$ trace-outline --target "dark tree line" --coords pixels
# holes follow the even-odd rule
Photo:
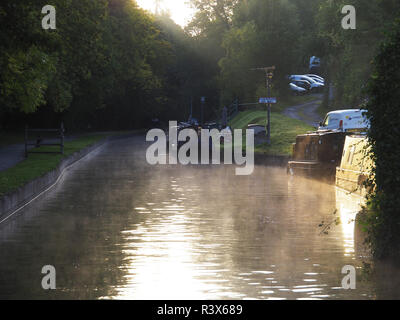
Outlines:
[[[256,67],[277,66],[272,93],[281,97],[289,95],[286,75],[308,72],[308,59],[315,54],[322,59],[322,74],[336,89],[335,100],[331,102],[331,108],[357,107],[367,99],[366,87],[371,71],[371,62],[383,37],[383,33],[399,13],[400,2],[396,0],[351,1],[357,11],[357,30],[345,30],[341,28],[342,7],[348,3],[344,0],[190,0],[192,6],[197,10],[193,19],[184,30],[173,22],[167,15],[155,16],[138,8],[134,0],[52,0],[57,10],[57,30],[42,30],[41,25],[43,0],[24,0],[0,4],[0,16],[2,28],[0,32],[0,124],[4,127],[27,122],[58,122],[63,119],[68,127],[85,129],[89,127],[96,128],[118,129],[144,127],[155,117],[165,120],[172,119],[180,120],[187,119],[192,101],[196,118],[199,116],[200,96],[206,96],[206,119],[219,118],[221,106],[231,103],[236,98],[252,102],[265,94],[264,73],[250,70]]]
[[[207,61],[196,48],[196,43],[167,16],[155,17],[138,7],[134,0],[53,0],[51,4],[56,8],[56,30],[43,30],[41,22],[44,16],[41,12],[45,2],[37,0],[4,2],[0,3],[0,22],[2,26],[0,34],[0,126],[7,128],[31,123],[35,125],[53,125],[62,119],[70,129],[126,129],[146,127],[152,118],[171,119],[182,119],[188,117],[189,104],[192,96],[195,107],[202,94],[208,96],[210,104],[216,100],[216,90],[208,84]]]

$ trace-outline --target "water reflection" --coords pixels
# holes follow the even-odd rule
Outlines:
[[[284,169],[258,166],[252,176],[236,176],[233,166],[148,166],[145,161],[143,136],[118,141],[104,147],[97,155],[87,159],[72,169],[55,189],[23,211],[6,225],[0,226],[0,298],[101,299],[355,299],[376,297],[376,284],[373,280],[361,281],[353,292],[341,289],[341,270],[344,265],[363,266],[354,251],[353,225],[344,223],[326,235],[321,235],[318,226],[322,220],[331,217],[336,208],[343,221],[351,221],[356,203],[352,200],[343,200],[333,186],[299,178],[288,177]],[[43,292],[40,286],[41,266],[52,263],[57,269],[57,292]],[[381,290],[379,297],[390,294],[391,290]]]
[[[354,255],[355,249],[355,225],[356,217],[365,203],[365,199],[362,197],[348,192],[340,188],[336,188],[336,206],[338,214],[340,218],[340,225],[342,229],[345,252],[345,255],[350,257]]]

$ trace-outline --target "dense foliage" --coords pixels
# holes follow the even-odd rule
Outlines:
[[[57,10],[57,30],[43,30],[41,26],[43,1],[26,0],[0,3],[0,30],[0,126],[8,127],[29,122],[48,124],[58,122],[62,117],[69,128],[131,128],[147,126],[152,118],[171,119],[187,119],[192,101],[195,117],[199,116],[201,95],[207,97],[206,118],[218,118],[221,107],[237,98],[252,103],[265,94],[264,73],[251,69],[273,65],[277,66],[273,87],[274,94],[284,97],[288,94],[287,74],[308,72],[308,59],[314,55],[321,57],[323,66],[321,72],[336,89],[335,100],[331,102],[331,108],[356,107],[365,100],[365,88],[371,69],[370,63],[382,38],[382,30],[393,21],[400,8],[398,0],[352,1],[357,10],[357,30],[345,30],[341,28],[342,8],[347,2],[341,0],[189,0],[196,11],[195,16],[184,30],[164,14],[156,16],[140,9],[134,0],[52,0]]]
[[[0,6],[0,16],[2,28],[0,32],[0,126],[10,127],[27,122],[50,125],[63,119],[69,128],[78,129],[96,128],[119,129],[147,126],[152,117],[187,118],[191,94],[200,100],[200,85],[205,78],[206,62],[195,49],[192,39],[167,16],[155,17],[139,8],[133,0],[55,0],[51,2],[57,11],[57,30],[42,30],[42,0],[25,0],[24,1],[2,2]]]
[[[336,94],[335,99],[332,104],[332,108],[354,108],[364,103],[367,96],[366,90],[366,86],[371,73],[371,62],[376,53],[377,49],[383,38],[383,32],[393,21],[398,16],[400,8],[400,2],[396,0],[377,0],[371,1],[355,0],[350,3],[345,0],[326,0],[324,1],[319,1],[319,8],[316,18],[318,29],[318,34],[319,40],[323,45],[324,50],[316,54],[321,54],[325,64],[326,75],[333,84],[336,90]],[[356,20],[357,18],[356,30],[346,30],[338,26],[338,22],[345,16],[340,12],[343,6],[348,4],[353,5],[356,9]]]
[[[265,94],[264,73],[251,70],[255,68],[275,65],[277,68],[274,80],[274,94],[284,97],[288,94],[287,75],[307,73],[309,58],[314,55],[322,59],[321,73],[333,87],[335,92],[334,100],[330,101],[329,108],[354,108],[365,102],[366,96],[365,88],[371,72],[371,62],[382,39],[383,32],[399,13],[400,2],[396,0],[376,0],[367,2],[360,0],[351,1],[356,8],[357,30],[344,30],[341,25],[343,17],[342,8],[349,3],[344,0],[248,0],[244,1],[202,0],[191,0],[199,11],[188,28],[195,36],[210,44],[210,51],[218,62],[220,68],[219,73],[213,73],[218,79],[221,101],[224,105],[238,96],[243,100],[252,101]],[[327,85],[326,98],[329,93]]]
[[[374,63],[375,68],[369,88],[370,100],[368,104],[368,115],[371,121],[371,128],[369,133],[372,149],[372,153],[375,163],[373,183],[376,187],[376,192],[370,200],[368,220],[371,239],[376,256],[384,258],[389,257],[395,257],[400,258],[400,197],[400,179],[399,175],[400,169],[400,130],[399,126],[400,118],[400,92],[399,88],[400,74],[400,20],[397,20],[393,29],[381,46]]]

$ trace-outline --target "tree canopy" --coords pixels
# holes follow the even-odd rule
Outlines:
[[[12,114],[23,123],[28,119],[24,114],[41,115],[41,118],[63,119],[73,128],[112,128],[119,129],[146,126],[152,117],[181,120],[188,117],[191,100],[198,114],[201,96],[207,96],[207,118],[217,118],[221,108],[237,98],[252,101],[265,94],[264,73],[251,70],[258,67],[276,66],[273,89],[275,95],[285,97],[288,93],[287,75],[307,72],[310,56],[319,56],[322,61],[322,74],[336,89],[336,96],[330,108],[357,107],[367,99],[366,85],[371,72],[371,62],[383,37],[383,32],[391,23],[399,12],[400,4],[397,0],[352,1],[357,10],[357,30],[345,30],[341,27],[343,0],[189,0],[196,12],[191,22],[183,29],[172,21],[167,14],[154,15],[139,8],[134,0],[55,0],[51,3],[57,8],[57,30],[42,30],[41,23],[43,2],[38,0],[27,0],[0,4],[0,16],[2,27],[0,34],[0,114],[2,127],[9,125]]]
[[[84,0],[80,1],[64,0],[55,0],[51,3],[57,10],[57,30],[43,30],[41,23],[43,1],[29,0],[11,3],[0,3],[0,16],[2,27],[0,34],[1,45],[0,62],[0,109],[1,125],[6,127],[10,125],[11,114],[40,114],[44,117],[55,117],[58,113],[71,128],[82,129],[90,127],[122,129],[145,126],[152,117],[173,117],[182,118],[182,114],[187,110],[191,95],[199,94],[199,89],[207,79],[206,59],[197,52],[193,40],[167,16],[155,16],[139,8],[133,0]]]

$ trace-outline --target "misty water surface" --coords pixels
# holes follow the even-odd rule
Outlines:
[[[138,136],[111,142],[74,166],[51,191],[27,207],[0,227],[0,298],[60,299],[344,299],[399,298],[396,271],[385,267],[378,278],[368,275],[363,266],[370,261],[355,249],[352,219],[358,208],[358,199],[339,192],[333,186],[309,180],[287,176],[284,168],[257,166],[252,176],[235,176],[234,166],[150,166],[146,163],[144,137]],[[44,291],[41,287],[41,270],[44,265],[54,265],[57,271],[57,291]],[[342,268],[345,264],[357,267],[357,290],[345,290],[341,288]],[[321,234],[320,222],[335,219],[335,209],[344,222],[326,234]]]

